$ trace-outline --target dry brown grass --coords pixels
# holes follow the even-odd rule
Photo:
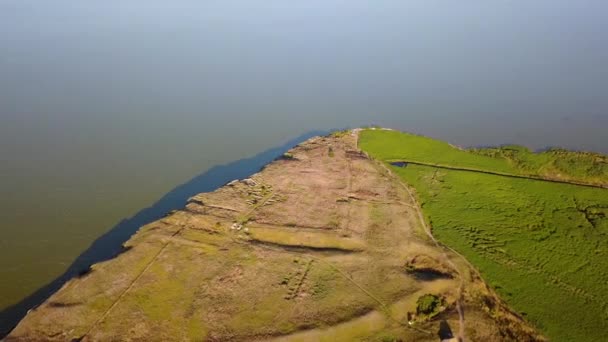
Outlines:
[[[453,306],[459,281],[452,279],[420,280],[404,271],[406,262],[421,253],[437,260],[444,253],[425,240],[408,195],[377,165],[356,151],[356,137],[349,133],[312,139],[289,151],[293,158],[275,161],[246,182],[237,182],[212,192],[194,196],[185,209],[144,227],[126,244],[132,249],[110,261],[96,265],[90,274],[71,281],[39,308],[31,312],[11,334],[10,338],[40,340],[69,340],[73,338],[95,341],[117,340],[150,341],[185,340],[260,340],[274,338],[293,340],[376,340],[398,338],[405,340],[436,340],[439,321],[422,322],[412,328],[406,323],[407,313],[415,311],[416,299],[427,292],[445,297],[449,308],[440,316],[452,325],[458,320]],[[479,304],[481,297],[471,296],[468,312],[483,329],[474,331],[477,338],[500,336],[501,330]],[[442,270],[456,278],[452,270]],[[52,303],[70,303],[63,307]],[[481,282],[472,278],[471,284]]]

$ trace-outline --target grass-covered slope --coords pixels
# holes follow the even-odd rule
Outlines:
[[[489,170],[508,173],[514,173],[518,170],[503,159],[495,158],[485,156],[482,157],[470,152],[456,148],[445,142],[422,136],[390,130],[365,130],[360,133],[359,145],[362,149],[371,153],[375,158],[387,161],[404,159],[415,162],[464,167]]]
[[[608,185],[608,156],[587,152],[574,152],[561,149],[552,149],[539,153],[535,153],[524,147],[511,145],[494,148],[460,149],[445,142],[413,134],[389,130],[366,130],[361,132],[360,143],[363,148],[373,152],[375,157],[386,161],[404,159],[408,161],[435,165],[486,171],[507,174],[532,176],[558,180],[571,181],[599,185]]]
[[[555,148],[539,153],[535,153],[524,147],[511,145],[495,148],[473,149],[471,152],[497,159],[502,159],[506,160],[517,169],[519,173],[524,174],[536,175],[547,178],[569,181],[576,181],[591,184],[604,185],[608,185],[608,157],[600,154],[588,152],[578,152]]]
[[[469,171],[461,171],[411,164],[404,168],[394,168],[395,172],[407,183],[416,189],[425,214],[432,225],[434,234],[439,240],[460,252],[479,269],[484,277],[512,307],[530,320],[553,341],[603,341],[608,328],[608,263],[608,190],[528,179],[514,178]],[[453,148],[449,144],[423,137],[391,131],[376,130],[361,132],[360,147],[376,158],[386,160],[400,159],[494,171],[540,174],[554,167],[568,169],[568,178],[586,181],[598,174],[592,172],[602,163],[588,163],[589,158],[600,160],[605,157],[584,153],[557,151],[535,154],[522,149],[512,155],[505,151],[520,149],[514,147],[470,152]]]
[[[457,255],[444,251],[428,239],[422,230],[414,200],[395,178],[388,176],[385,169],[357,151],[355,134],[344,132],[325,137],[316,137],[301,144],[248,179],[233,181],[214,191],[193,196],[185,207],[143,227],[125,244],[126,250],[115,258],[92,266],[90,271],[70,281],[41,305],[33,309],[3,341],[399,341],[437,342],[440,328],[446,338],[461,333],[472,341],[544,341],[536,331],[510,312],[479,279],[462,277],[470,269]],[[467,306],[465,322],[460,320],[459,305]],[[461,299],[460,293],[465,287],[470,295]]]

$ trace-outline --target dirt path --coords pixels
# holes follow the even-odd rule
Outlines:
[[[443,245],[435,239],[432,233],[431,227],[427,224],[421,209],[415,196],[410,188],[399,179],[399,177],[394,175],[388,166],[380,160],[378,163],[402,188],[406,190],[412,202],[415,203],[414,209],[426,235],[430,238],[439,250],[443,251],[447,248],[465,261],[469,266],[470,264],[463,255],[446,246]],[[463,305],[465,281],[462,271],[451,261],[446,253],[441,252],[445,262],[449,264],[452,268],[458,272],[460,280],[458,291],[457,309],[459,317],[459,329],[457,337],[459,341],[464,341],[465,322]],[[359,134],[360,130],[352,130],[356,137],[356,145],[359,149]]]

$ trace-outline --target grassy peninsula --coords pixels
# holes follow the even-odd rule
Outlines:
[[[399,178],[357,149],[358,130],[309,139],[247,179],[235,180],[212,192],[199,194],[191,198],[185,207],[143,227],[125,243],[125,251],[113,259],[92,266],[90,271],[68,282],[45,302],[30,312],[7,337],[5,341],[99,341],[118,340],[163,341],[433,341],[461,338],[472,341],[545,341],[544,337],[510,310],[480,278],[466,276],[474,272],[469,264],[453,251],[446,251],[427,235],[428,226],[421,218],[419,205]]]
[[[373,157],[387,163],[397,165],[391,168],[404,182],[415,189],[419,202],[436,238],[463,255],[479,270],[484,278],[512,308],[532,323],[553,341],[602,341],[608,328],[608,301],[605,296],[608,291],[608,188],[608,158],[600,154],[553,149],[536,154],[521,146],[510,146],[464,150],[435,139],[395,131],[375,129],[360,132],[359,147]]]

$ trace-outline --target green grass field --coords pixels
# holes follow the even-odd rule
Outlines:
[[[512,308],[523,315],[553,341],[605,341],[608,328],[608,248],[608,190],[534,180],[513,178],[466,171],[458,171],[411,164],[404,168],[393,167],[394,171],[408,184],[415,188],[424,212],[432,226],[434,235],[441,241],[461,253],[480,270],[485,279]],[[519,147],[508,147],[470,151],[456,149],[445,143],[428,138],[391,131],[362,131],[360,147],[374,157],[383,161],[401,159],[495,171],[541,175],[548,170],[559,166],[573,180],[603,179],[606,170],[600,155],[555,150],[537,154]],[[511,155],[511,150],[521,150]]]
[[[539,153],[532,152],[525,147],[513,145],[491,148],[459,149],[445,142],[422,136],[395,131],[379,130],[366,130],[361,132],[360,143],[363,148],[373,153],[374,157],[385,161],[405,159],[414,162],[424,163],[517,175],[525,175],[596,184],[608,185],[608,156],[587,152],[574,152],[561,149],[552,149]]]

